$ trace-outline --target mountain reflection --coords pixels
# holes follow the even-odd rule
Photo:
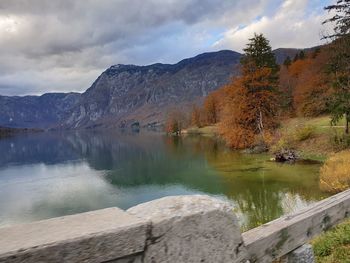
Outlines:
[[[245,230],[276,218],[285,213],[291,212],[324,197],[318,187],[318,166],[293,165],[295,166],[281,165],[266,161],[269,157],[261,155],[244,155],[228,150],[218,140],[204,137],[188,137],[184,138],[163,136],[155,133],[131,134],[122,134],[111,131],[102,132],[41,133],[14,137],[0,140],[0,201],[0,225],[30,221],[114,206],[125,209],[136,204],[169,195],[190,194],[209,194],[232,202]]]

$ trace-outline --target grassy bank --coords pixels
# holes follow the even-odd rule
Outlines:
[[[339,225],[318,237],[312,242],[313,247],[317,263],[350,263],[350,220],[348,220],[343,223]]]
[[[282,148],[289,148],[294,149],[300,153],[302,158],[323,161],[330,155],[342,149],[347,145],[341,145],[342,142],[337,143],[337,139],[342,136],[344,128],[341,121],[335,126],[331,126],[329,116],[321,116],[323,117],[311,118],[292,118],[282,121],[281,126],[277,132],[271,147],[271,151],[276,151]]]
[[[218,129],[217,125],[212,125],[212,126],[196,127],[191,127],[187,129],[182,131],[182,134],[195,135],[212,136],[216,136],[218,133]]]
[[[345,142],[343,137],[344,132],[343,119],[337,125],[331,126],[329,116],[321,116],[323,117],[309,118],[289,118],[282,121],[279,129],[275,133],[273,137],[270,141],[270,152],[273,153],[281,149],[294,149],[299,153],[301,158],[321,161],[325,161],[329,156],[350,146],[350,140]],[[219,134],[218,127],[217,125],[199,127],[191,127],[183,131],[182,133],[188,135],[192,135],[215,136]]]

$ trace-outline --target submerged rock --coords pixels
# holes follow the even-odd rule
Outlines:
[[[296,151],[288,149],[283,149],[279,151],[275,154],[275,156],[274,160],[277,162],[296,162],[299,158],[299,157]]]

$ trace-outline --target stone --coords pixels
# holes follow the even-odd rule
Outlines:
[[[126,212],[152,222],[149,230],[147,243],[144,254],[144,262],[150,262],[154,263],[163,262],[246,262],[247,254],[242,239],[238,223],[231,206],[226,202],[206,196],[197,195],[195,196],[187,196],[167,197],[139,205],[131,208]]]
[[[145,246],[147,230],[149,226],[148,222],[137,217],[131,215],[117,208],[109,208],[101,210],[45,220],[32,223],[0,228],[0,262],[14,263],[21,262],[31,263],[42,262],[101,262],[108,261],[142,252]]]
[[[291,252],[283,258],[282,262],[285,263],[313,263],[315,262],[313,250],[311,245],[310,244],[306,244],[298,248]]]

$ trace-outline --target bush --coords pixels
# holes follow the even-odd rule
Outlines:
[[[273,146],[271,150],[275,153],[276,152],[287,149],[295,149],[298,144],[298,142],[304,141],[311,138],[315,135],[315,127],[311,125],[299,125],[294,129],[290,130],[286,130],[286,129],[282,130],[280,137],[276,143]]]
[[[304,126],[297,127],[294,133],[294,137],[296,141],[303,141],[312,138],[315,134],[315,127],[311,125],[302,125]]]
[[[350,151],[344,151],[336,154],[330,157],[320,169],[320,186],[323,191],[334,193],[340,192],[350,188]]]
[[[333,146],[336,150],[342,150],[346,149],[350,147],[350,136],[346,134],[343,133],[339,134],[336,131],[332,137],[332,138],[331,142]]]

